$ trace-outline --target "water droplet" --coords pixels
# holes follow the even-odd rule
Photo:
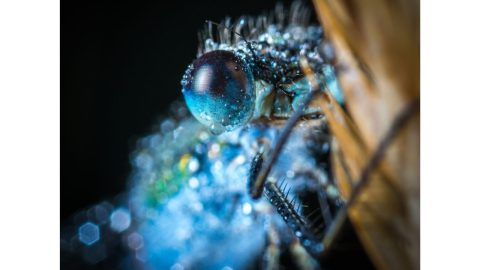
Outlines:
[[[242,211],[245,215],[249,215],[252,211],[252,205],[249,203],[244,203],[242,207]]]
[[[224,132],[225,130],[223,126],[219,124],[215,123],[214,123],[210,125],[209,130],[210,130],[212,134],[217,135],[218,135]]]

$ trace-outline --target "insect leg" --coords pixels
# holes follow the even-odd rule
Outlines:
[[[276,209],[285,222],[294,233],[306,250],[314,257],[318,257],[323,250],[322,243],[317,239],[321,239],[322,235],[317,237],[311,232],[310,227],[311,227],[307,222],[295,209],[295,205],[292,204],[285,195],[275,183],[271,181],[267,181],[265,184],[265,196]],[[322,230],[319,231],[324,232],[325,225],[323,222],[319,222],[317,227]]]
[[[251,194],[254,192],[255,182],[257,178],[263,163],[264,158],[263,157],[263,152],[261,149],[254,157],[251,162],[250,169],[249,178],[247,183],[249,193]]]
[[[268,154],[268,159],[266,159],[264,164],[259,171],[256,177],[251,184],[250,194],[252,198],[257,199],[261,197],[263,188],[268,175],[270,172],[274,163],[276,162],[279,155],[283,147],[294,127],[303,115],[306,109],[316,94],[320,92],[321,88],[319,84],[315,84],[305,97],[303,101],[299,107],[287,121],[281,133],[272,150]]]
[[[316,260],[314,260],[312,256],[308,253],[298,240],[294,240],[296,241],[293,241],[289,248],[290,249],[290,253],[293,255],[293,259],[298,268],[304,270],[308,270],[319,269],[319,266]]]
[[[263,264],[262,269],[269,270],[277,270],[281,267],[279,267],[280,261],[280,241],[279,237],[278,232],[275,227],[271,223],[268,230],[268,246],[264,255],[263,260]]]
[[[353,204],[359,196],[362,189],[367,185],[371,175],[379,164],[385,152],[399,133],[400,130],[405,126],[409,119],[419,111],[420,107],[420,103],[419,99],[415,99],[397,115],[387,132],[383,137],[365,166],[360,175],[356,185],[353,190],[349,199],[340,211],[333,222],[322,241],[322,245],[326,251],[331,247],[333,242],[334,242],[347,218],[348,210]]]
[[[329,204],[328,204],[326,192],[321,188],[319,188],[317,192],[318,196],[319,203],[321,211],[321,213],[325,222],[327,225],[328,226],[332,221],[331,212]]]

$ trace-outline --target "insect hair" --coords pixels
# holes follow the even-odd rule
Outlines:
[[[227,30],[239,36],[245,42],[248,49],[251,52],[255,62],[258,62],[258,57],[252,46],[251,42],[248,41],[244,34],[238,32],[233,29],[233,25],[232,27],[228,27],[222,24],[218,23],[208,20],[206,20],[206,23],[211,24],[218,25],[216,26],[222,27]]]
[[[232,23],[232,18],[226,17],[221,23],[214,23],[208,20],[203,29],[198,33],[199,43],[197,56],[200,56],[206,52],[213,50],[212,45],[219,43],[235,46],[241,41],[252,40],[258,40],[261,34],[268,31],[269,25],[274,25],[282,30],[291,25],[295,25],[307,27],[310,21],[310,9],[305,4],[300,1],[294,1],[288,9],[284,7],[282,3],[278,3],[273,11],[264,14],[260,16],[242,16]],[[222,26],[221,29],[214,29],[212,25]],[[237,34],[232,36],[232,33]]]

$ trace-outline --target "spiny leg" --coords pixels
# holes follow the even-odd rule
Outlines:
[[[264,185],[268,175],[270,172],[274,163],[276,162],[281,151],[292,131],[295,126],[300,119],[305,113],[306,109],[313,99],[315,95],[319,93],[323,87],[322,88],[317,82],[308,93],[299,107],[287,121],[281,133],[272,150],[267,154],[267,158],[264,163],[263,166],[259,166],[260,168],[255,178],[250,181],[251,188],[250,189],[250,194],[252,198],[257,199],[261,197]],[[263,156],[262,158],[262,164],[263,162]]]
[[[320,241],[323,235],[315,236],[311,229],[313,226],[299,214],[293,202],[289,200],[279,186],[275,183],[271,181],[267,181],[265,184],[265,190],[264,194],[269,201],[276,209],[285,222],[308,252],[314,257],[318,257],[323,249],[322,243]],[[317,227],[320,228],[320,233],[324,231],[325,225],[321,220],[317,220]]]
[[[256,179],[257,179],[264,160],[263,155],[263,149],[262,149],[255,155],[251,162],[250,167],[249,177],[247,182],[248,188],[249,193],[252,194],[254,191]]]
[[[325,253],[332,245],[344,225],[347,218],[347,211],[356,199],[364,186],[366,185],[371,174],[381,161],[384,153],[401,129],[412,116],[418,111],[419,105],[419,100],[415,100],[398,115],[370,158],[360,176],[350,198],[345,205],[339,212],[325,233],[325,229],[328,218],[324,211],[322,211],[322,217],[317,217],[311,226],[306,226],[305,222],[287,199],[284,193],[272,182],[265,183],[268,174],[276,160],[285,142],[296,123],[301,118],[301,113],[308,105],[320,88],[316,81],[312,71],[304,61],[303,66],[305,73],[313,88],[305,100],[302,107],[289,119],[275,147],[271,152],[265,166],[262,167],[263,159],[263,153],[258,156],[261,162],[255,162],[255,173],[250,183],[250,190],[253,198],[261,196],[264,185],[267,197],[273,205],[277,207],[278,212],[295,232],[300,231],[301,235],[305,238],[301,243],[314,257],[319,257]],[[312,230],[315,231],[314,235],[320,234],[318,238],[314,236],[312,237]],[[315,248],[308,247],[313,243]],[[324,204],[320,202],[322,209]],[[315,240],[321,238],[321,242]],[[320,224],[314,224],[320,221]]]
[[[265,155],[263,151],[259,151],[252,160],[248,184],[248,188],[252,198],[257,199],[261,196],[264,188],[266,196],[272,204],[276,207],[278,212],[293,231],[295,235],[312,256],[317,257],[322,252],[323,248],[320,241],[326,225],[325,220],[330,222],[331,217],[325,212],[329,210],[325,204],[325,200],[321,201],[321,214],[315,220],[315,224],[311,224],[302,218],[298,211],[301,207],[295,208],[294,200],[290,201],[282,183],[279,188],[275,183],[270,181],[266,182],[269,173],[273,165],[276,161],[282,149],[296,124],[304,114],[308,106],[313,99],[322,89],[319,84],[316,83],[305,97],[303,101],[291,117],[287,121],[273,149],[268,152],[266,162],[264,158]],[[304,60],[303,65],[308,65]],[[316,229],[314,234],[311,229]],[[319,234],[319,238],[314,236]]]

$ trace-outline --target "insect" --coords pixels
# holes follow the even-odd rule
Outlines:
[[[67,252],[79,254],[88,263],[94,265],[120,265],[126,268],[153,269],[234,269],[295,267],[301,269],[316,269],[324,265],[325,236],[346,203],[339,193],[330,168],[330,134],[321,109],[315,102],[314,93],[328,89],[341,104],[342,97],[330,59],[329,44],[324,41],[323,30],[318,24],[309,25],[308,8],[296,1],[288,11],[279,6],[271,16],[243,17],[234,22],[228,19],[219,25],[208,21],[200,36],[198,57],[187,69],[181,83],[186,107],[181,102],[173,104],[169,116],[159,124],[158,132],[140,140],[131,161],[135,168],[131,178],[131,190],[110,202],[101,203],[73,217],[75,225],[66,229],[62,238],[62,246]]]

